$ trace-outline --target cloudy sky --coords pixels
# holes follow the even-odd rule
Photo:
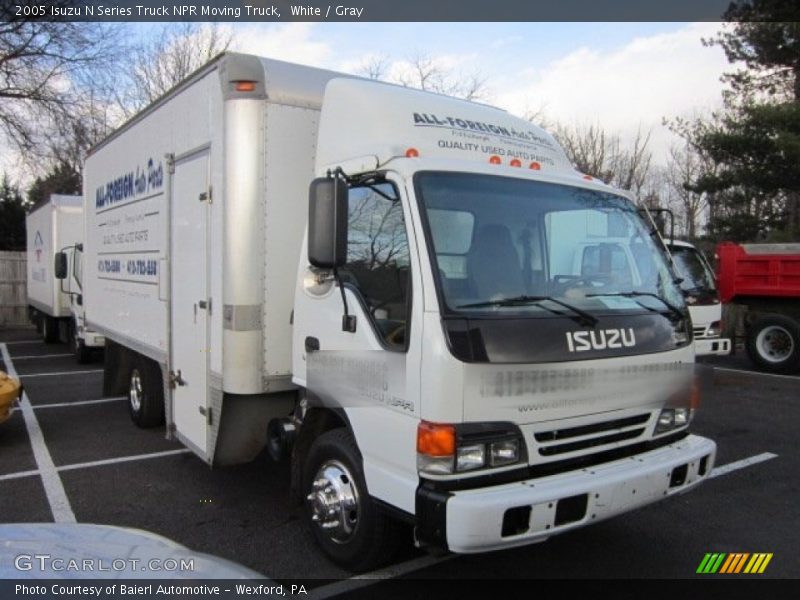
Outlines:
[[[373,56],[389,57],[391,73],[402,73],[409,58],[424,54],[456,72],[468,74],[476,71],[488,77],[489,102],[519,115],[543,111],[548,119],[566,123],[597,123],[624,136],[632,136],[640,125],[646,130],[651,129],[653,149],[658,161],[675,138],[661,123],[664,117],[684,116],[713,109],[720,104],[720,75],[730,68],[720,48],[703,46],[700,39],[713,37],[722,25],[716,23],[367,23],[329,24],[296,23],[271,26],[236,24],[237,49],[266,56],[355,73]]]
[[[232,25],[236,41],[235,50],[357,74],[373,56],[388,57],[390,74],[400,75],[414,56],[425,55],[456,73],[471,74],[477,72],[487,77],[488,101],[519,115],[542,110],[548,119],[566,123],[581,124],[599,123],[609,131],[631,137],[640,125],[644,130],[652,129],[652,148],[659,163],[675,139],[661,123],[662,119],[710,110],[720,104],[720,75],[730,68],[721,49],[704,47],[700,39],[711,37],[722,27],[719,23],[288,23],[273,25],[242,23]],[[133,34],[147,35],[150,24],[130,25]],[[0,168],[9,164],[10,154],[2,153]]]

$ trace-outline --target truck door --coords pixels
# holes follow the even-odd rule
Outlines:
[[[171,200],[170,253],[171,300],[170,323],[171,341],[170,366],[175,382],[172,394],[172,417],[179,439],[202,457],[208,457],[206,438],[208,407],[207,378],[208,344],[208,321],[211,308],[208,292],[207,259],[207,231],[209,196],[209,149],[176,158],[172,180]]]

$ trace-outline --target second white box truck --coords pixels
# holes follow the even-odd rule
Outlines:
[[[249,461],[267,444],[273,457],[291,456],[291,487],[321,548],[339,564],[358,571],[389,557],[397,519],[413,524],[416,544],[463,552],[481,552],[535,542],[693,488],[711,473],[716,444],[687,431],[699,400],[689,315],[664,255],[626,194],[576,172],[549,133],[497,109],[436,95],[251,56],[226,54],[207,65],[91,151],[85,166],[87,272],[85,294],[91,325],[110,340],[105,369],[107,393],[128,392],[130,414],[140,426],[160,424],[211,465]],[[621,240],[638,263],[634,276],[622,282],[602,263],[588,273],[574,256],[589,240]],[[578,224],[586,240],[571,240]]]
[[[82,297],[82,273],[83,269],[82,242],[84,233],[83,200],[81,196],[58,194],[52,194],[45,202],[35,207],[26,217],[27,251],[27,287],[29,307],[29,317],[47,344],[62,340],[69,343],[79,363],[90,361],[94,349],[103,347],[104,338],[85,326],[85,314]]]

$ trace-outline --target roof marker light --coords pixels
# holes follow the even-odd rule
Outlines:
[[[512,159],[509,164],[510,164],[511,167],[521,167],[522,165],[521,161],[520,160],[515,158],[516,159]]]
[[[233,81],[235,92],[251,92],[255,91],[256,87],[256,82],[247,80]]]
[[[411,147],[406,150],[405,155],[408,158],[415,158],[419,157],[419,151],[415,148]]]
[[[594,179],[589,175],[583,175],[583,179],[590,181]]]
[[[538,162],[535,161],[530,163],[529,168],[533,170],[540,170],[541,168],[541,164]]]
[[[492,155],[489,159],[489,163],[492,164],[502,164],[502,160],[499,156],[495,155]]]

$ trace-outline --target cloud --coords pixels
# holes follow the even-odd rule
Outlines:
[[[676,139],[661,123],[663,119],[688,114],[699,109],[709,109],[719,105],[722,86],[719,76],[730,67],[721,49],[704,47],[699,40],[703,37],[711,37],[721,27],[716,23],[695,23],[673,32],[638,38],[617,49],[603,51],[584,46],[541,68],[525,73],[529,84],[497,92],[495,103],[517,114],[543,108],[548,119],[566,123],[598,123],[610,131],[619,132],[623,137],[632,135],[640,125],[645,129],[653,128],[652,148],[657,158]]]
[[[330,46],[326,43],[312,39],[315,23],[297,22],[272,26],[254,25],[248,25],[235,29],[235,39],[232,50],[253,54],[260,56],[318,67],[329,67],[332,53]]]

